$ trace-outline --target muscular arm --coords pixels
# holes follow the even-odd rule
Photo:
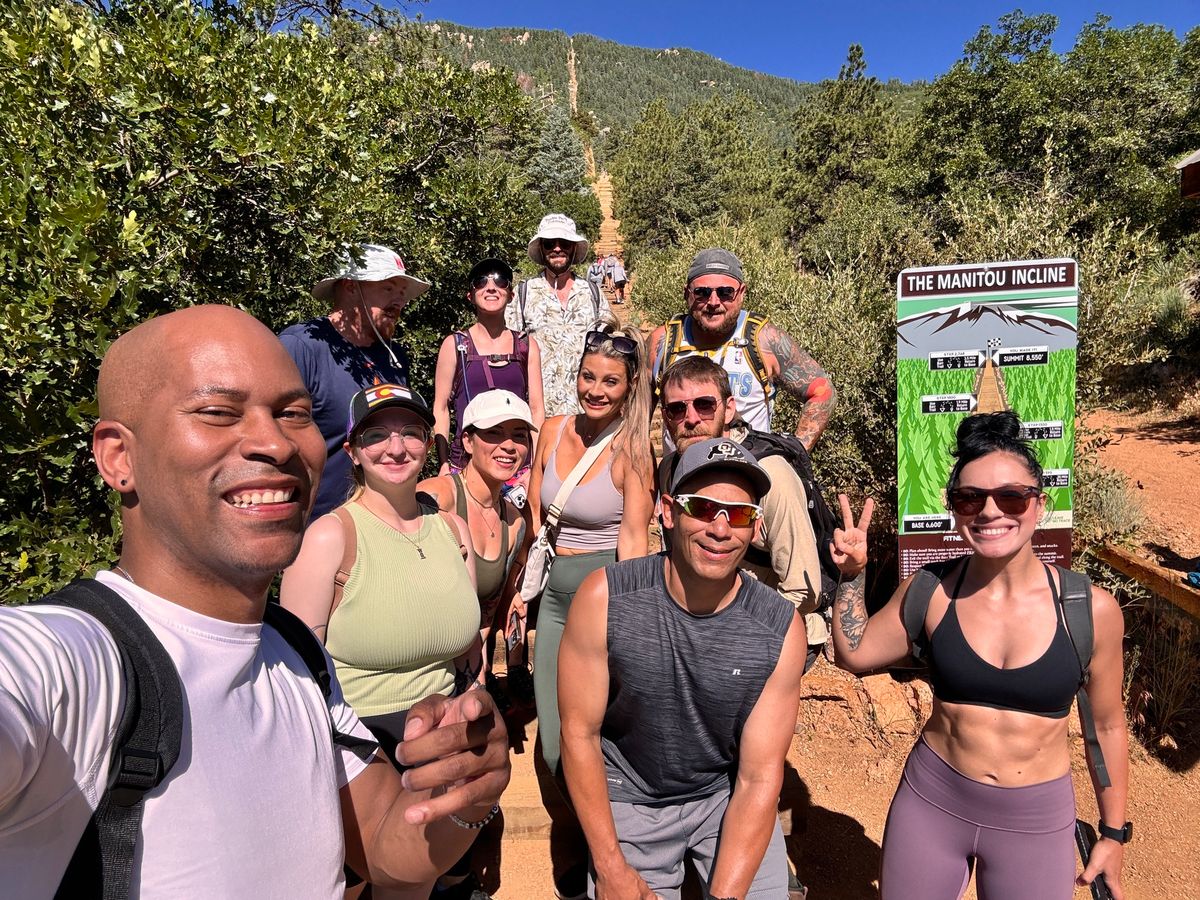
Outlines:
[[[778,661],[746,723],[738,750],[738,770],[732,796],[723,820],[718,852],[709,889],[713,897],[745,897],[761,864],[775,826],[777,805],[783,780],[784,762],[794,732],[806,647],[806,634],[803,622],[798,614],[794,614]]]
[[[649,896],[632,892],[620,892],[619,888],[642,882],[638,890],[647,890],[643,881],[627,863],[620,848],[608,796],[605,767],[601,751],[600,734],[607,701],[606,691],[596,689],[596,685],[606,685],[609,679],[607,641],[608,592],[607,577],[602,569],[587,576],[572,601],[560,647],[558,692],[561,721],[562,764],[570,796],[586,838],[596,872],[598,897],[614,894],[623,897]]]
[[[401,887],[421,886],[426,895],[439,874],[454,864],[479,833],[459,826],[445,817],[452,812],[467,821],[477,821],[486,816],[507,784],[510,774],[505,726],[486,692],[476,691],[453,700],[436,695],[421,700],[409,713],[404,741],[397,749],[398,760],[411,768],[401,774],[380,754],[340,792],[347,863],[371,883]]]
[[[865,600],[865,570],[852,577],[844,576],[838,587],[833,610],[833,637],[836,663],[841,668],[856,673],[871,671],[891,664],[903,658],[910,649],[901,616],[901,605],[911,579],[904,581],[885,607],[869,618]]]
[[[1121,829],[1127,818],[1128,764],[1127,722],[1122,701],[1123,666],[1122,646],[1124,633],[1123,615],[1114,597],[1103,589],[1093,588],[1093,613],[1095,642],[1089,680],[1086,690],[1092,709],[1099,741],[1111,783],[1106,789],[1099,786],[1090,756],[1088,761],[1101,821],[1111,827]],[[1083,876],[1088,884],[1095,875],[1102,872],[1115,900],[1123,900],[1125,895],[1121,879],[1124,847],[1113,840],[1099,839],[1095,845],[1092,857]]]
[[[771,373],[778,386],[801,402],[801,411],[795,434],[810,452],[827,425],[837,399],[837,393],[828,375],[808,352],[799,347],[787,333],[768,323],[763,326],[759,338],[764,349],[774,356],[778,370]]]
[[[343,558],[345,543],[345,533],[341,523],[335,516],[327,515],[314,522],[305,533],[299,554],[294,562],[284,571],[280,588],[280,604],[302,619],[323,643],[326,638],[326,631],[332,613],[336,574]]]

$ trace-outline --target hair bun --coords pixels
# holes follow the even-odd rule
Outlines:
[[[1020,439],[1020,420],[1014,412],[1006,410],[1001,412],[976,414],[967,417],[959,424],[956,434],[958,444],[970,443],[976,440],[982,440],[990,442],[999,442],[1016,441]]]

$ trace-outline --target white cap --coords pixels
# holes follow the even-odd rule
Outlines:
[[[476,395],[468,404],[463,413],[461,427],[464,430],[469,427],[480,429],[490,428],[506,421],[518,420],[527,424],[531,430],[535,430],[529,404],[510,391],[499,389],[494,389]]]
[[[339,272],[318,282],[312,288],[312,295],[318,299],[327,301],[332,299],[334,285],[340,280],[376,282],[399,278],[403,284],[405,301],[411,301],[429,289],[431,283],[407,274],[403,260],[396,252],[384,246],[373,244],[363,244],[348,248],[341,256]]]
[[[575,246],[571,265],[577,265],[586,259],[589,247],[589,243],[585,236],[579,233],[575,221],[561,213],[552,213],[542,218],[537,232],[528,245],[527,252],[533,262],[544,266],[546,262],[541,243],[543,239],[559,239],[574,242]]]

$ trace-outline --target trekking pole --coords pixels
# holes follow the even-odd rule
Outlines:
[[[1075,838],[1080,857],[1085,868],[1087,866],[1095,839],[1091,826],[1077,819],[1075,829]],[[1113,900],[1113,896],[1107,885],[1103,874],[1098,874],[1090,885],[1092,900]]]

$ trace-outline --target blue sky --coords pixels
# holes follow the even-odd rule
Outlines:
[[[851,43],[863,44],[869,73],[881,79],[929,80],[946,71],[961,55],[963,44],[983,26],[1018,7],[1028,14],[1050,12],[1061,21],[1054,44],[1061,52],[1071,47],[1081,27],[1100,11],[1112,17],[1114,25],[1123,27],[1138,22],[1161,24],[1181,36],[1200,23],[1200,0],[1120,0],[1064,0],[1036,5],[1028,2],[926,2],[867,0],[860,2],[822,2],[676,0],[608,0],[594,3],[536,0],[509,3],[504,0],[432,0],[408,5],[409,12],[479,27],[520,26],[562,30],[570,34],[588,33],[627,44],[652,48],[687,47],[706,52],[738,66],[805,81],[835,77]]]

